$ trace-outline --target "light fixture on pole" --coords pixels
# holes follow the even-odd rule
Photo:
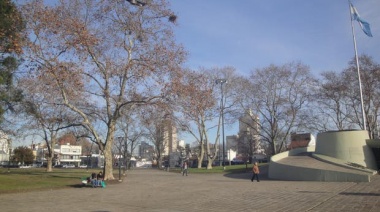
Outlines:
[[[216,84],[220,84],[221,86],[221,109],[222,127],[222,134],[223,148],[222,155],[223,153],[222,160],[223,158],[222,165],[224,170],[225,168],[225,143],[224,126],[224,99],[223,84],[227,83],[227,80],[225,79],[218,79],[214,82],[216,82]]]
[[[119,170],[119,181],[121,181],[121,148],[120,146],[119,154],[119,158],[118,162],[119,168],[118,166]]]
[[[12,142],[11,139],[7,139],[9,152],[8,165],[8,172],[10,172],[11,160],[12,149],[11,146]]]
[[[122,150],[123,146],[124,148],[123,142],[124,138],[122,137],[118,137],[119,145],[119,153],[118,160],[119,176],[119,182],[123,181],[121,179],[121,164]]]
[[[140,0],[126,0],[126,1],[135,6],[137,6],[141,7],[146,5],[146,2],[144,2]]]

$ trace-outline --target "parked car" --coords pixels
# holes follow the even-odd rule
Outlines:
[[[87,165],[83,164],[82,164],[78,167],[81,168],[87,168]]]
[[[60,164],[59,165],[55,165],[52,167],[57,168],[62,168],[64,166]]]
[[[75,165],[73,164],[67,164],[63,165],[63,168],[75,168]]]

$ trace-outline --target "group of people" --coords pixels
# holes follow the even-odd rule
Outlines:
[[[102,172],[101,170],[98,174],[94,173],[91,174],[91,183],[93,188],[98,187],[103,187],[102,184],[104,177]]]

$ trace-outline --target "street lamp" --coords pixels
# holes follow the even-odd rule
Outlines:
[[[119,153],[119,158],[118,162],[119,168],[119,181],[121,181],[121,148],[120,146]]]
[[[11,139],[7,139],[9,151],[8,166],[8,172],[10,172],[11,160],[11,155],[12,151],[11,144]]]
[[[11,160],[11,156],[12,150],[10,146],[9,148],[9,157],[8,161],[9,159],[8,164],[8,172],[10,172],[10,168],[11,164],[10,166]]]
[[[126,0],[126,1],[135,6],[137,6],[141,7],[146,5],[146,2],[144,2],[140,0]]]
[[[121,178],[121,163],[122,149],[124,146],[122,143],[123,142],[120,142],[119,151],[118,165],[119,167],[118,166],[119,170],[119,179],[120,183],[122,181]],[[123,138],[121,137],[118,138],[123,140]]]
[[[223,88],[223,84],[227,83],[227,80],[225,79],[218,79],[214,82],[216,82],[216,84],[220,84],[221,86],[221,109],[222,125],[222,130],[223,152],[223,157],[222,155],[223,160],[222,162],[223,168],[225,171],[225,163],[224,165],[225,159],[225,144],[224,127],[224,104],[223,100],[224,98],[223,93],[224,95]]]
[[[90,152],[87,152],[87,164],[86,169],[88,173],[89,163],[89,157],[91,160],[91,169],[92,167],[92,150],[94,142],[92,142],[90,150]]]

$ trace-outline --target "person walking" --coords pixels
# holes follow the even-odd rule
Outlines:
[[[188,176],[188,165],[186,161],[185,163],[184,161],[182,175],[184,176],[186,172],[186,176]]]
[[[251,180],[252,183],[253,181],[256,177],[257,182],[260,182],[259,177],[259,171],[260,173],[259,169],[258,164],[259,163],[255,162],[252,169],[253,174]]]

